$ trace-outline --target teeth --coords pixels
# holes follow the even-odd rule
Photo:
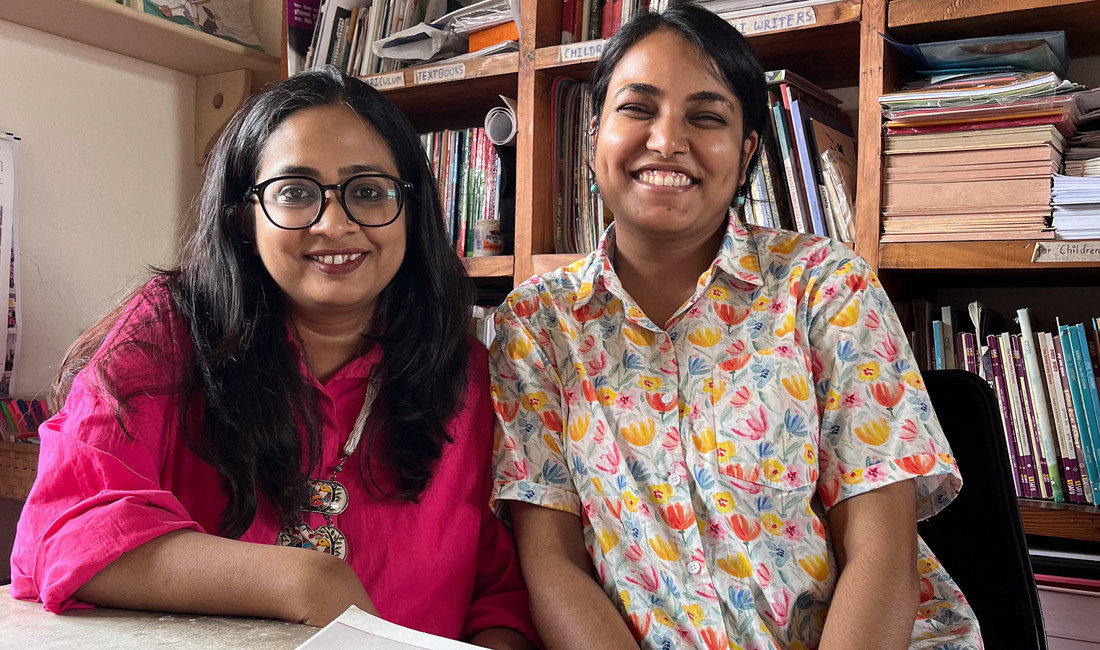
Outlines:
[[[664,172],[648,170],[640,173],[639,178],[645,183],[657,186],[674,187],[681,187],[691,185],[692,181],[691,177],[677,172]]]
[[[357,254],[343,255],[336,255],[314,256],[312,258],[323,264],[332,265],[338,265],[346,262],[355,260],[362,256],[362,252]]]

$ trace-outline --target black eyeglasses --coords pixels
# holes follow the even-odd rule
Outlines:
[[[392,176],[376,173],[355,175],[340,184],[325,185],[307,176],[282,176],[266,180],[250,188],[246,197],[255,196],[268,220],[277,227],[288,230],[308,229],[319,221],[327,203],[326,194],[328,190],[337,190],[340,204],[353,222],[365,227],[381,227],[393,223],[400,214],[408,194],[413,188],[412,184]]]

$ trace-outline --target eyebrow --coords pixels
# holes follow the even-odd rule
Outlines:
[[[701,91],[690,94],[687,98],[688,103],[721,103],[733,109],[733,105],[731,101],[720,93],[709,91]],[[616,92],[616,97],[628,92],[633,92],[653,97],[660,97],[664,94],[662,90],[650,84],[644,83],[632,83],[624,86]]]
[[[287,175],[296,175],[319,176],[320,172],[317,169],[305,166],[289,165],[285,165],[274,170],[273,174],[276,176]],[[344,177],[360,173],[388,173],[376,166],[360,164],[341,167],[339,171],[340,176]]]

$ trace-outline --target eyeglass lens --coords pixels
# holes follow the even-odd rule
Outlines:
[[[261,197],[266,214],[278,225],[287,228],[303,228],[316,221],[325,205],[324,192],[315,180],[303,178],[289,178],[278,180],[266,186]],[[385,177],[369,176],[359,176],[350,180],[343,190],[343,202],[353,219],[364,225],[383,225],[393,220],[401,209],[400,190],[395,181]]]

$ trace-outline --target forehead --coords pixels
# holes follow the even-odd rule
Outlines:
[[[736,97],[723,78],[717,73],[714,61],[701,53],[681,35],[671,30],[663,29],[647,35],[629,48],[615,66],[610,77],[609,95],[617,91],[621,86],[636,83],[645,83],[663,90],[681,89],[688,93],[702,91],[718,92],[733,101]]]
[[[354,165],[366,165],[376,167],[392,174],[397,174],[395,159],[388,145],[375,128],[349,107],[341,104],[300,109],[285,118],[266,140],[260,154],[259,171],[261,176],[275,168],[290,167],[302,167],[315,169],[324,174],[331,170]]]

